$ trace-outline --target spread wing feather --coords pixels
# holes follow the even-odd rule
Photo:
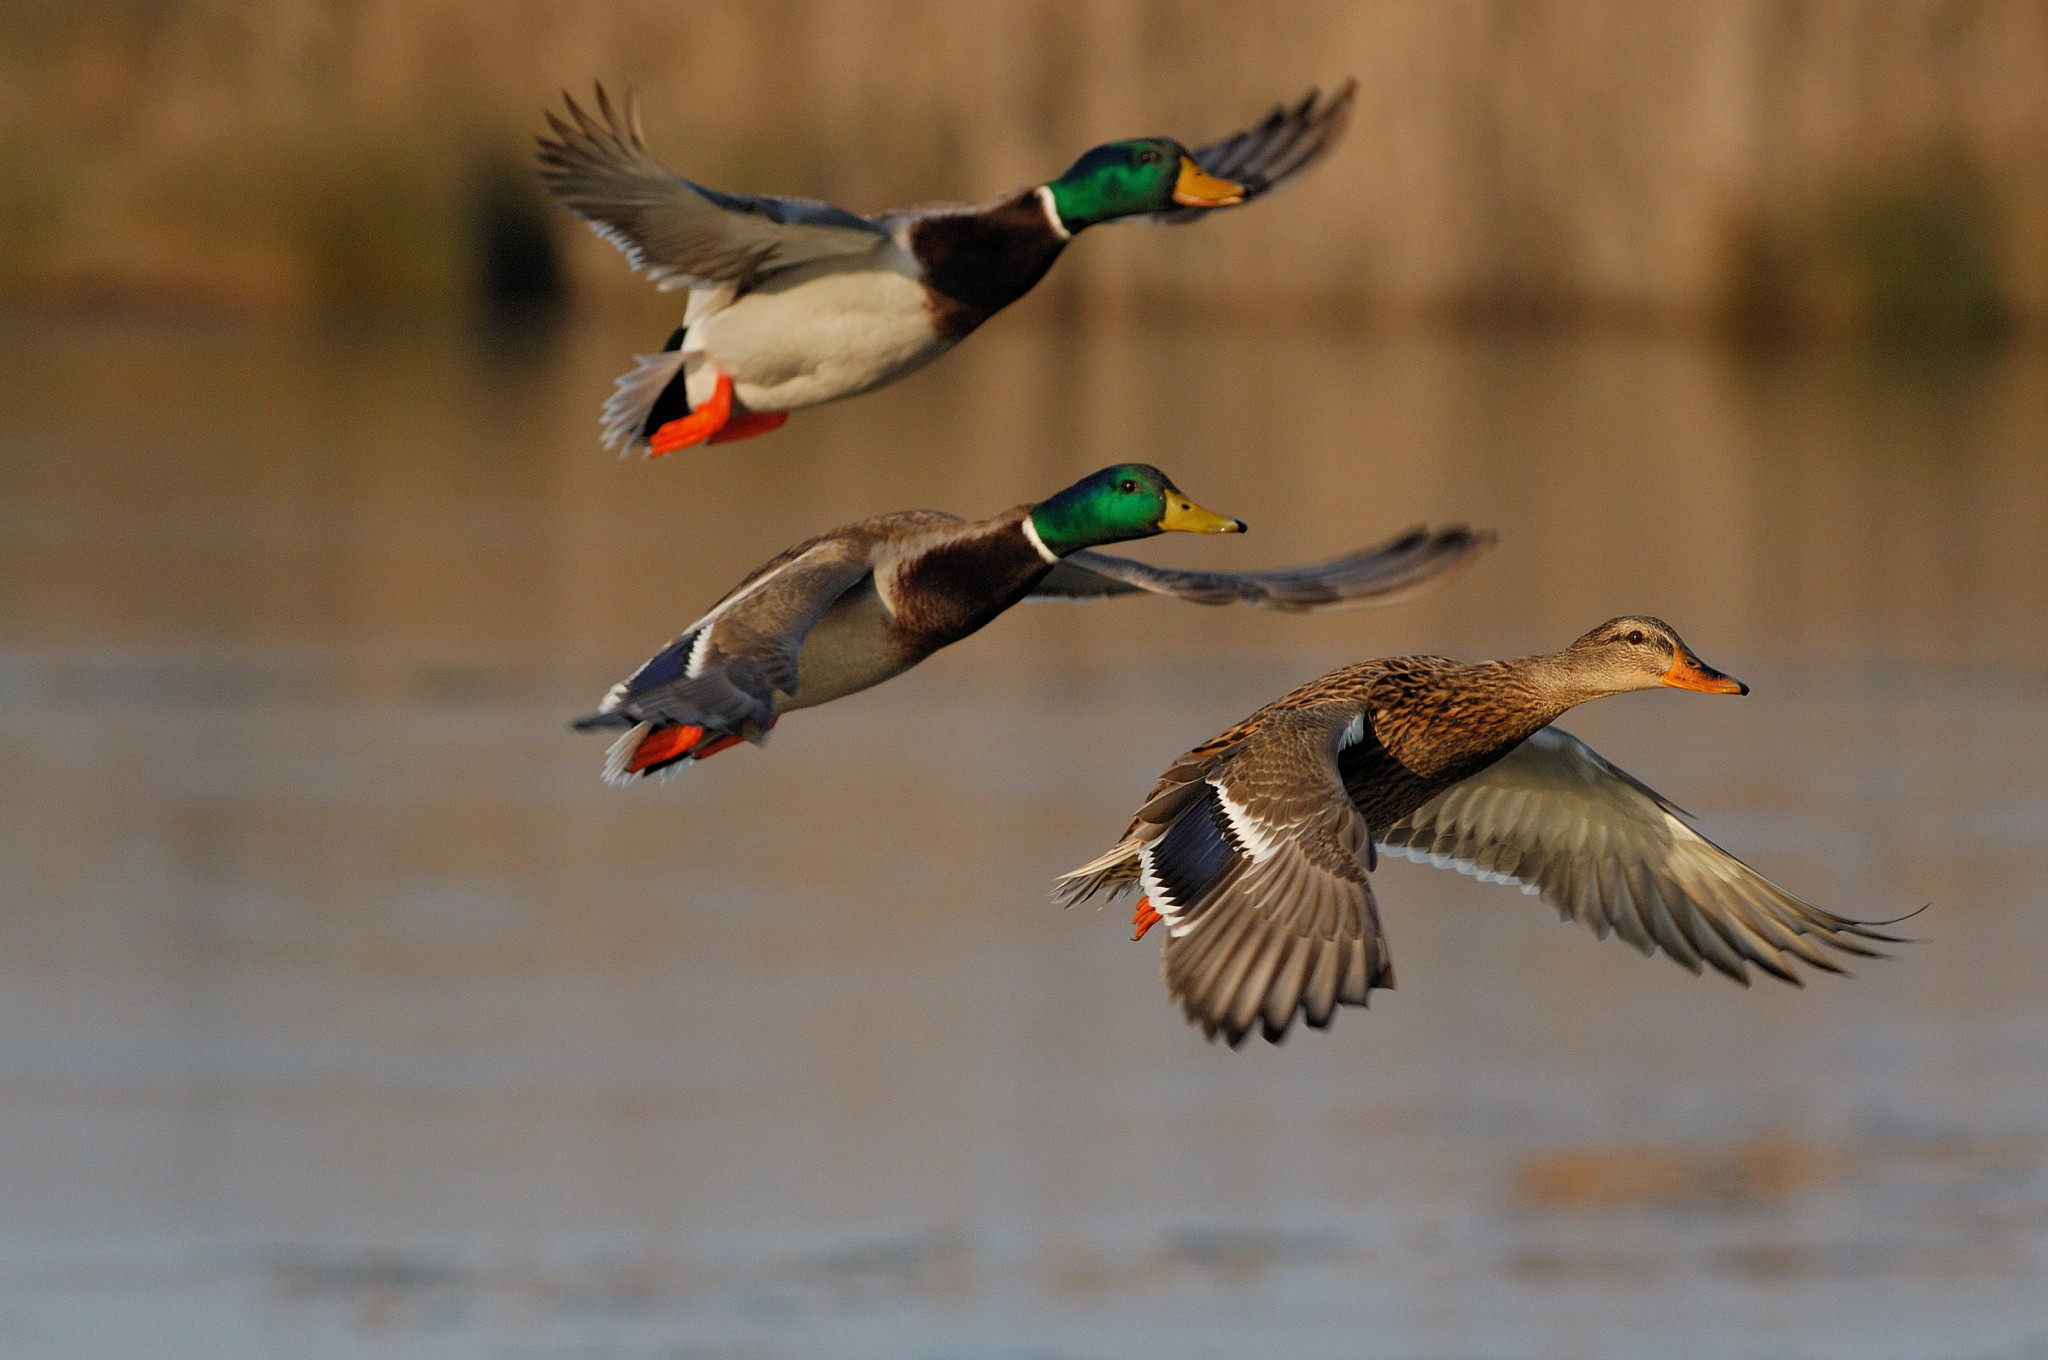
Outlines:
[[[1355,80],[1348,80],[1325,101],[1313,88],[1294,106],[1277,106],[1261,123],[1189,152],[1193,159],[1208,173],[1243,184],[1247,192],[1239,206],[1273,191],[1310,167],[1338,140],[1347,122],[1357,87]],[[1151,220],[1175,224],[1188,224],[1222,208],[1185,208],[1154,215]]]
[[[553,138],[540,137],[537,155],[542,181],[556,200],[626,254],[633,268],[645,271],[664,290],[704,283],[734,283],[744,289],[765,274],[821,259],[871,252],[889,240],[888,231],[876,222],[828,204],[810,199],[729,194],[698,185],[668,171],[647,150],[635,100],[630,99],[622,115],[599,85],[594,116],[565,94],[567,118],[548,113]]]
[[[1393,986],[1393,974],[1362,857],[1369,852],[1369,832],[1342,785],[1335,754],[1359,729],[1357,707],[1336,704],[1269,714],[1256,731],[1204,758],[1186,760],[1169,772],[1117,849],[1064,877],[1056,899],[1068,904],[1101,890],[1115,891],[1129,882],[1132,867],[1168,931],[1162,960],[1168,989],[1191,1022],[1236,1047],[1257,1026],[1269,1041],[1278,1043],[1298,1014],[1311,1026],[1327,1026],[1338,1004],[1365,1004],[1370,988]]]
[[[1611,931],[1647,955],[1660,949],[1695,974],[1707,965],[1746,985],[1748,963],[1796,985],[1795,960],[1832,973],[1844,971],[1816,942],[1849,954],[1876,956],[1859,941],[1899,942],[1862,922],[1834,915],[1791,895],[1694,830],[1674,805],[1566,732],[1547,726],[1489,768],[1451,787],[1389,829],[1379,846],[1388,852],[1490,881],[1516,885],[1604,937]]]
[[[1028,600],[1084,600],[1147,591],[1204,604],[1244,603],[1292,613],[1391,604],[1436,583],[1438,578],[1470,562],[1495,541],[1491,533],[1455,526],[1433,532],[1420,526],[1386,542],[1327,562],[1243,573],[1169,569],[1087,549],[1072,553],[1047,573]]]

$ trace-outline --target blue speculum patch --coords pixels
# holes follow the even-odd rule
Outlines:
[[[1198,901],[1227,871],[1239,852],[1229,834],[1216,788],[1208,786],[1200,800],[1186,811],[1152,847],[1151,865],[1153,878],[1162,886],[1171,905],[1186,906]]]

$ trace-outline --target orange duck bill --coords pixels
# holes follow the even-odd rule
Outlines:
[[[1704,664],[1686,648],[1681,645],[1671,666],[1663,675],[1661,683],[1665,686],[1709,693],[1745,695],[1750,691],[1745,683]]]

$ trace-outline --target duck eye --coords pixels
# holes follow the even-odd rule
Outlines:
[[[1127,494],[1134,493],[1137,489],[1137,483],[1132,479],[1125,479],[1120,486],[1120,491]]]
[[[1147,149],[1139,153],[1138,164],[1148,165],[1157,163],[1160,158],[1159,153],[1153,149]]]
[[[1639,630],[1632,630],[1627,636],[1627,641],[1632,645],[1641,645],[1644,641],[1644,634]]]

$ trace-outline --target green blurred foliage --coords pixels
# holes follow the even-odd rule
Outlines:
[[[1992,209],[1982,188],[1964,179],[1944,178],[1873,195],[1854,209],[1846,236],[1859,275],[1866,322],[1878,336],[1896,345],[1937,347],[1981,345],[1998,338],[2006,329],[2009,307],[2001,280]]]
[[[1742,339],[1775,342],[1827,333],[1858,332],[1891,347],[1926,350],[1971,349],[1997,341],[2010,331],[2014,310],[2010,280],[2006,277],[1993,198],[1982,179],[1952,163],[1816,193],[1807,211],[1750,216],[1734,233],[1726,318]]]

